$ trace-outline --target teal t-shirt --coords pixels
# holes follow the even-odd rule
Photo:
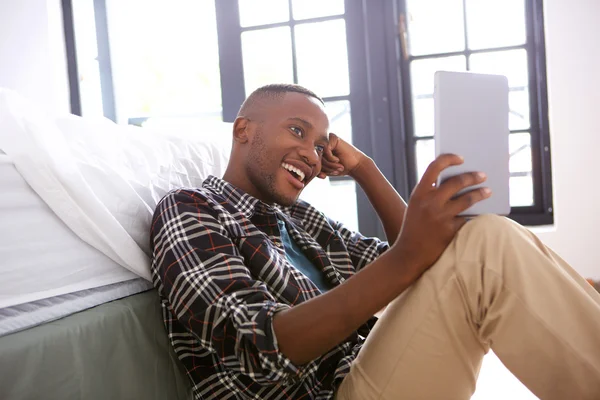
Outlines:
[[[286,256],[289,262],[297,269],[309,278],[319,289],[323,293],[327,292],[332,286],[325,278],[321,270],[318,269],[305,255],[297,244],[291,237],[288,232],[284,220],[278,219],[279,228]]]

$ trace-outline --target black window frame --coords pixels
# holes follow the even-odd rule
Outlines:
[[[378,63],[382,64],[386,57],[386,50],[381,46],[376,46],[373,34],[367,36],[367,30],[372,26],[379,26],[383,16],[381,7],[373,7],[377,2],[346,0],[343,18],[346,23],[350,94],[345,96],[323,97],[324,101],[350,100],[353,137],[353,143],[368,155],[375,159],[383,173],[390,179],[393,175],[391,144],[392,133],[388,123],[390,117],[388,109],[386,79],[375,81],[377,71],[369,71],[369,62],[375,62],[374,57],[379,59]],[[289,20],[284,22],[245,27],[241,27],[237,0],[215,0],[219,45],[219,51],[223,113],[223,120],[229,122],[234,120],[240,107],[246,96],[243,69],[242,32],[279,27],[290,27],[291,33],[293,76],[294,82],[298,82],[296,59],[294,26],[339,19],[339,15],[294,20],[292,13],[292,0],[288,0]],[[381,237],[385,237],[385,232],[364,192],[357,186],[357,201],[359,228],[364,234]],[[350,180],[350,177],[330,177],[332,181]],[[383,40],[383,30],[374,35]],[[363,78],[373,72],[372,79]],[[371,85],[370,80],[378,86]]]
[[[325,98],[326,102],[345,98],[350,100],[354,144],[375,160],[382,172],[406,201],[416,183],[416,165],[408,64],[402,53],[402,26],[399,21],[406,12],[406,0],[375,1],[371,0],[345,0],[345,13],[349,68],[350,96]],[[509,217],[526,226],[553,224],[552,182],[548,117],[545,47],[542,0],[524,0],[526,5],[527,41],[529,61],[530,126],[535,206],[528,207],[514,207]],[[291,26],[293,46],[295,21],[291,17],[289,22],[241,28],[237,0],[215,0],[219,46],[223,116],[224,121],[232,121],[245,97],[241,36],[242,31],[280,26]],[[97,33],[99,40],[99,55],[103,101],[106,116],[115,120],[115,103],[110,66],[105,0],[94,0]],[[71,112],[81,116],[81,107],[78,80],[71,0],[62,0],[71,97]],[[364,192],[357,185],[358,218],[362,234],[384,237],[385,233]],[[298,23],[319,22],[337,17],[309,18]],[[141,123],[145,118],[132,118],[128,123]],[[298,79],[294,61],[294,80]]]
[[[77,60],[77,55],[75,39],[75,30],[73,14],[72,0],[61,0],[61,6],[63,22],[63,32],[65,40],[65,49],[67,60],[67,70],[69,86],[70,106],[70,110],[72,114],[80,116],[82,115],[78,65]]]

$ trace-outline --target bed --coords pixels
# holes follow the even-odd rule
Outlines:
[[[156,202],[169,190],[183,186],[197,186],[210,174],[222,174],[228,157],[230,125],[222,124],[172,132],[116,125],[108,120],[89,120],[77,117],[47,115],[14,92],[0,89],[0,214],[0,270],[3,278],[0,293],[0,399],[192,399],[190,384],[167,339],[157,295],[150,282],[149,225]]]
[[[160,315],[160,308],[156,294],[151,290],[114,301],[15,333],[0,337],[0,399],[183,399],[192,399],[190,384],[167,339]]]
[[[191,399],[189,383],[166,338],[157,297],[149,281],[132,273],[77,237],[52,211],[19,174],[8,155],[0,153],[0,184],[4,189],[0,202],[0,230],[3,244],[0,248],[0,265],[5,281],[0,297],[0,399],[48,399],[164,398]]]

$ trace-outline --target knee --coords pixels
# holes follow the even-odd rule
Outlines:
[[[508,237],[515,230],[516,224],[515,222],[507,218],[490,214],[479,216],[469,221],[462,227],[457,236],[457,240],[467,242],[473,244],[473,241],[480,242],[484,241],[490,244],[495,243],[499,245],[503,240],[501,239]]]
[[[505,217],[492,214],[484,214],[486,215],[477,216],[466,223],[461,230],[478,234],[493,233],[498,233],[513,228],[514,222]]]

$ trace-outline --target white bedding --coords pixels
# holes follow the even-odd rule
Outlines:
[[[2,189],[0,197],[0,269],[3,283],[0,287],[0,308],[8,307],[50,297],[137,278],[135,274],[125,269],[102,253],[83,241],[60,220],[56,215],[30,187],[16,170],[8,155],[0,155],[0,185]]]
[[[157,202],[170,189],[185,186],[199,186],[208,174],[222,175],[227,163],[231,139],[231,124],[218,123],[185,132],[169,132],[117,125],[105,119],[94,121],[73,116],[59,118],[49,117],[12,91],[0,89],[0,147],[12,160],[14,167],[4,166],[6,171],[15,169],[44,203],[29,196],[28,200],[38,211],[26,210],[18,212],[13,208],[23,200],[6,197],[13,184],[9,182],[2,183],[3,201],[8,202],[0,212],[0,247],[4,251],[11,252],[10,261],[0,260],[0,274],[5,278],[7,273],[13,274],[0,288],[0,307],[87,289],[130,279],[135,275],[150,280],[149,263],[150,252],[148,236],[152,214]],[[80,254],[81,262],[60,265],[60,261],[72,253]],[[58,238],[79,238],[79,243],[70,245]],[[105,256],[103,263],[90,262],[99,253]],[[59,220],[51,223],[50,209]],[[18,180],[14,171],[11,175],[13,182]],[[28,221],[28,229],[23,228],[23,221]],[[20,240],[9,240],[13,235]]]

